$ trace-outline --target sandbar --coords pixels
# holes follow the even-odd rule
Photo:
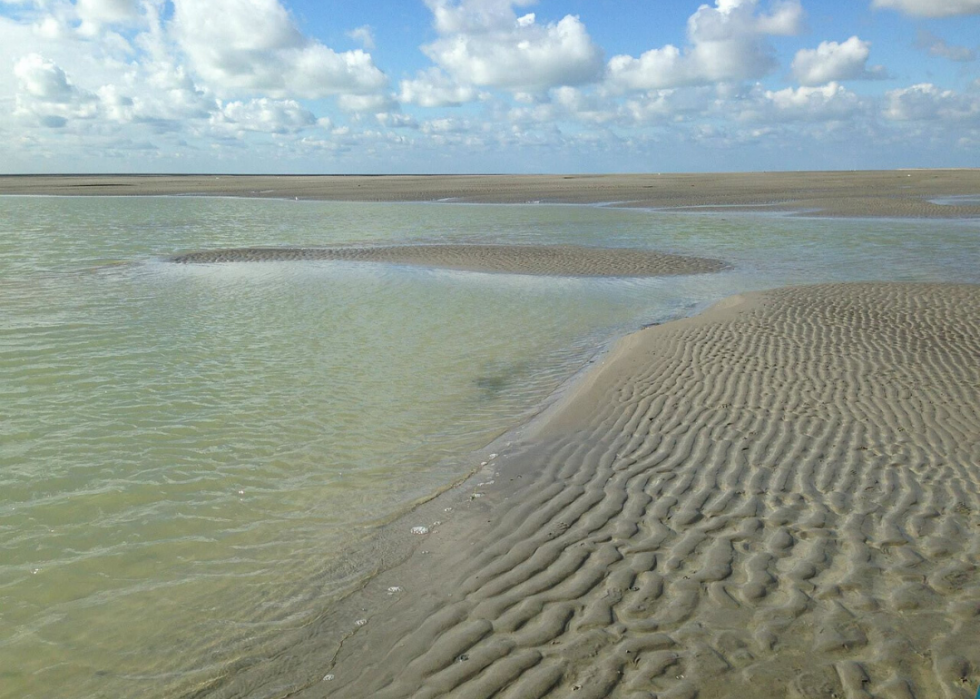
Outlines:
[[[945,218],[980,217],[980,205],[968,197],[980,196],[980,169],[852,171],[695,174],[528,175],[344,175],[74,175],[0,176],[0,194],[89,195],[196,195],[350,201],[445,201],[479,203],[528,203],[601,204],[674,210],[765,211],[802,213],[815,216]],[[953,196],[946,205],[936,202]]]
[[[374,262],[482,272],[534,275],[586,276],[597,277],[622,276],[640,277],[693,274],[719,271],[727,267],[723,262],[711,259],[660,253],[643,249],[606,248],[566,245],[425,244],[421,245],[309,247],[258,247],[218,249],[179,254],[168,258],[172,262],[186,264],[210,264],[234,262],[269,262],[331,260],[353,262]]]

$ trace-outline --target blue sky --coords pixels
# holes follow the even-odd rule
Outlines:
[[[366,0],[354,3],[310,0],[0,0],[0,172],[216,172],[323,173],[532,172],[660,172],[980,166],[980,0],[715,0],[709,3],[648,0]]]

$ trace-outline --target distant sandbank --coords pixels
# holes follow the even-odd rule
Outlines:
[[[695,174],[553,175],[467,175],[393,176],[151,175],[0,176],[0,194],[91,195],[198,195],[354,201],[449,201],[479,203],[520,203],[615,204],[619,206],[676,209],[728,210],[732,209],[795,212],[826,216],[944,218],[980,217],[980,205],[969,199],[935,203],[945,197],[965,197],[980,195],[980,169],[926,170]]]

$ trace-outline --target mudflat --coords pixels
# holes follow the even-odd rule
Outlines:
[[[801,211],[809,215],[941,218],[980,217],[980,169],[960,170],[927,170],[689,174],[564,175],[294,176],[254,175],[146,175],[0,176],[0,194],[95,195],[202,195],[361,201],[449,201],[481,203],[613,203],[622,206],[680,209],[695,207],[708,210],[736,207],[748,210]],[[941,205],[933,201],[942,197],[971,197]]]

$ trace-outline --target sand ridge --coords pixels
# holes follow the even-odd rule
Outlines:
[[[714,272],[727,268],[723,262],[711,259],[667,254],[641,249],[591,247],[567,245],[521,245],[428,244],[422,245],[312,247],[257,247],[209,250],[175,255],[168,259],[172,262],[187,264],[205,264],[237,262],[333,260],[356,262],[379,262],[471,271],[537,275],[589,276],[661,276]]]
[[[980,195],[980,169],[950,169],[942,170],[710,173],[700,174],[508,175],[396,175],[363,176],[309,175],[82,175],[0,176],[0,194],[36,194],[77,196],[194,195],[356,201],[444,201],[486,203],[541,203],[598,204],[665,209],[742,210],[796,212],[824,216],[942,218],[980,217],[980,204],[973,198]],[[951,205],[938,204],[932,200],[951,196],[972,197]]]
[[[406,563],[386,571],[307,633],[304,643],[283,655],[297,697],[786,697],[974,697],[980,671],[980,286],[875,283],[800,287],[749,295],[695,318],[655,327],[630,336],[537,424],[528,438],[490,461],[490,480],[469,483],[435,524],[445,498],[410,515],[432,529]],[[263,695],[273,680],[243,669],[214,696]],[[339,645],[318,643],[341,625],[350,625]]]

